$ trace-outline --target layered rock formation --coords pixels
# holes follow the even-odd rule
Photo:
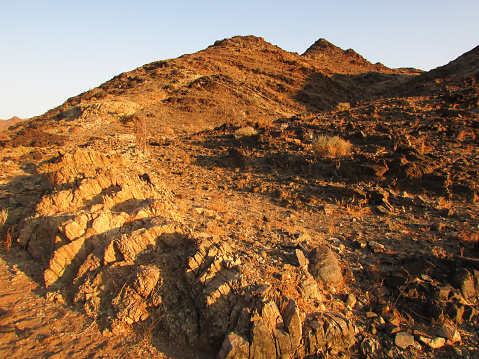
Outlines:
[[[136,322],[154,318],[177,342],[219,352],[221,358],[245,357],[266,358],[297,358],[329,348],[348,349],[354,342],[354,324],[341,314],[314,311],[314,305],[301,308],[295,299],[282,294],[278,287],[260,275],[268,268],[251,260],[240,258],[232,245],[220,238],[186,230],[181,217],[172,203],[172,194],[163,186],[158,178],[151,176],[119,155],[104,155],[99,152],[76,151],[69,153],[63,153],[37,169],[52,184],[52,191],[43,197],[36,209],[36,215],[25,220],[18,241],[37,260],[44,264],[44,277],[47,288],[82,308],[89,315],[97,319],[101,326],[118,334]],[[303,294],[302,301],[321,299],[318,285],[309,272],[303,255],[303,266],[290,269],[291,286],[298,285]],[[333,271],[340,270],[333,253],[329,252],[324,279],[318,278],[318,282],[328,284],[331,276],[327,274],[331,265],[336,266]],[[341,272],[333,274],[335,283],[339,285],[342,280]],[[314,274],[322,269],[315,261]]]

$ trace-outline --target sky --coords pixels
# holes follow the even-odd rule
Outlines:
[[[373,63],[380,62],[389,67],[412,67],[427,70],[443,65],[479,45],[479,0],[315,0],[253,0],[232,1],[194,0],[160,1],[140,0],[0,0],[0,119],[8,119],[14,116],[25,118],[40,115],[64,102],[70,97],[96,87],[120,73],[132,70],[150,62],[172,58],[202,50],[218,40],[238,35],[256,35],[287,51],[302,53],[320,37],[344,49],[351,48]]]

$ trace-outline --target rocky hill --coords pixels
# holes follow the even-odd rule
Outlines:
[[[19,122],[23,121],[24,120],[20,118],[15,116],[8,120],[0,120],[0,139],[5,139],[7,138],[5,134],[2,133],[7,130],[8,130],[9,127],[14,125]]]
[[[8,129],[8,127],[24,120],[16,116],[13,117],[7,120],[0,120],[0,132],[2,132]]]
[[[479,46],[456,58],[447,64],[420,75],[399,87],[399,90],[392,92],[396,95],[404,95],[414,96],[425,95],[434,96],[443,95],[447,101],[451,102],[460,101],[466,97],[473,102],[466,106],[477,107],[477,102],[471,99],[478,97],[479,89]]]
[[[0,178],[0,206],[7,215],[1,232],[4,250],[0,252],[15,279],[1,272],[2,288],[17,288],[24,272],[36,281],[43,296],[68,312],[73,307],[91,319],[71,340],[92,353],[84,332],[103,333],[95,339],[95,348],[116,353],[109,338],[130,338],[125,356],[188,358],[305,358],[317,357],[422,358],[476,357],[479,338],[479,111],[477,91],[477,50],[473,50],[442,68],[423,74],[411,69],[389,69],[320,39],[302,55],[289,53],[256,37],[236,37],[219,41],[201,52],[151,64],[118,76],[98,88],[68,100],[65,104],[9,131],[11,139],[3,142]],[[11,290],[0,312],[0,348],[14,357],[78,354],[64,348],[68,334],[61,328],[28,327],[37,310],[26,311],[25,299]],[[16,254],[25,251],[31,256],[31,265]],[[46,308],[42,315],[54,322],[55,314]]]
[[[479,81],[479,75],[478,71],[479,67],[479,45],[473,49],[460,56],[455,60],[445,65],[432,70],[415,79],[410,83],[418,84],[422,83],[423,84],[434,82],[438,84],[444,83],[450,85],[454,85],[459,86],[468,82],[477,85],[477,81]]]
[[[271,121],[280,117],[288,117],[305,111],[312,112],[332,110],[340,103],[348,103],[372,98],[390,85],[401,83],[410,77],[419,74],[418,70],[390,69],[380,64],[372,64],[351,50],[344,51],[321,39],[303,55],[287,52],[257,37],[247,36],[221,40],[204,50],[175,59],[155,62],[122,74],[94,89],[69,99],[62,105],[35,119],[35,123],[41,122],[43,127],[62,127],[64,132],[80,130],[85,126],[75,128],[69,124],[74,120],[89,124],[97,123],[100,131],[107,125],[134,119],[146,122],[150,131],[160,132],[166,129],[183,132],[193,132],[225,123],[241,124],[250,121]],[[196,118],[193,124],[190,118]]]

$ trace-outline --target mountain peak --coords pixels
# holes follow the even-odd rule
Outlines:
[[[309,47],[303,55],[304,56],[313,56],[318,53],[322,53],[326,51],[327,50],[331,50],[336,49],[341,50],[340,48],[334,45],[325,39],[321,38],[314,43],[314,44]]]
[[[394,73],[395,71],[379,63],[373,64],[352,49],[343,50],[343,49],[331,43],[323,38],[320,38],[301,55],[314,62],[320,67],[328,70],[334,73],[347,74],[358,74],[372,71],[375,72]]]
[[[331,43],[324,38],[320,38],[303,53],[303,56],[314,58],[319,56],[319,57],[327,55],[331,56],[332,55],[338,55],[349,56],[359,58],[363,57],[357,53],[352,49],[343,50],[343,49]]]
[[[344,50],[323,38],[320,38],[303,53],[303,56],[314,58],[316,57],[333,56],[345,56],[359,58],[363,57],[357,53],[352,49]]]
[[[262,37],[258,37],[251,35],[245,36],[236,36],[216,41],[211,47],[215,47],[238,48],[257,48],[272,47],[275,46],[266,41]]]

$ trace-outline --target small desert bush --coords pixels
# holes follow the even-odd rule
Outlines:
[[[451,209],[453,204],[453,203],[451,200],[447,199],[444,197],[439,197],[437,201],[438,204],[437,205],[439,209]]]
[[[350,110],[351,108],[351,107],[350,103],[339,103],[337,106],[337,110],[339,111],[343,111]]]
[[[479,232],[475,232],[471,230],[465,230],[461,232],[459,236],[460,241],[464,243],[474,243],[479,242]]]
[[[243,137],[250,136],[257,134],[257,132],[253,127],[249,126],[248,127],[244,127],[237,130],[236,130],[234,134],[235,138],[239,138]]]
[[[313,142],[312,149],[316,158],[325,157],[330,157],[334,158],[346,156],[351,153],[352,145],[349,141],[344,140],[337,136],[333,136],[319,135]]]

